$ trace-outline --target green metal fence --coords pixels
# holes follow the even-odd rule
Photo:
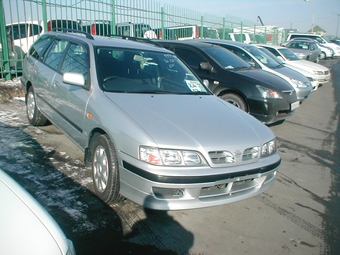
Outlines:
[[[254,43],[266,43],[279,44],[285,36],[283,31],[276,28],[257,26],[256,23],[231,16],[221,17],[209,14],[203,14],[196,11],[169,5],[164,5],[152,0],[29,0],[0,0],[0,42],[1,46],[0,59],[0,75],[7,80],[21,75],[23,57],[29,47],[41,34],[54,28],[67,28],[80,29],[95,34],[107,36],[118,35],[178,40],[192,38],[216,38]]]

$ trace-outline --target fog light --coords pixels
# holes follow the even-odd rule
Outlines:
[[[185,189],[181,189],[163,188],[153,187],[153,192],[156,197],[162,199],[175,199],[179,198],[184,197],[185,193]]]
[[[176,197],[183,197],[184,195],[184,190],[182,189],[177,189],[173,190],[173,196]]]

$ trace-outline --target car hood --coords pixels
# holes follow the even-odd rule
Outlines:
[[[252,146],[260,146],[263,142],[267,142],[275,137],[271,130],[249,114],[226,102],[213,95],[196,96],[190,95],[148,94],[138,94],[106,93],[108,98],[126,113],[150,138],[150,144],[145,145],[167,148],[190,149],[204,151],[221,150],[228,149],[232,151],[240,150],[241,151]]]
[[[68,241],[59,226],[47,211],[22,187],[8,175],[4,171],[0,169],[0,209],[0,226],[2,227],[0,235],[1,236],[0,243],[2,251],[7,251],[12,254],[66,254],[68,247]],[[6,230],[6,234],[4,234],[4,229]],[[72,253],[68,254],[75,254],[73,250]]]
[[[292,60],[294,61],[290,61],[288,62],[292,65],[301,65],[301,64],[308,67],[314,69],[312,70],[325,71],[329,70],[328,68],[322,65],[306,60]]]
[[[273,73],[269,72],[259,69],[253,69],[251,70],[246,70],[238,71],[237,73],[244,76],[249,78],[255,80],[261,85],[265,84],[267,88],[271,88],[276,90],[285,91],[293,90],[293,87],[286,81],[277,75]]]
[[[274,70],[288,77],[288,78],[297,80],[306,83],[304,82],[309,83],[308,79],[303,75],[297,71],[294,70],[288,67],[284,66],[280,66],[280,67],[273,69]]]
[[[297,63],[293,64],[292,63],[293,61],[287,61],[285,62],[285,66],[286,66],[296,71],[297,71],[307,77],[316,78],[315,74],[313,73],[313,69],[312,69],[307,66],[303,66],[305,65],[301,64],[298,63],[300,61],[295,61]]]

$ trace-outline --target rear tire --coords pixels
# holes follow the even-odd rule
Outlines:
[[[41,113],[36,104],[35,95],[33,87],[31,86],[28,90],[28,92],[26,96],[26,111],[28,120],[31,125],[36,126],[43,126],[48,124],[48,119]]]
[[[246,112],[248,112],[247,105],[243,98],[240,96],[234,93],[228,93],[223,95],[219,97],[229,103],[237,107]]]
[[[95,193],[100,199],[109,204],[112,203],[118,203],[124,200],[124,197],[120,195],[120,182],[118,162],[116,151],[113,144],[108,135],[104,134],[98,136],[95,140],[93,145],[92,156],[92,167],[93,181]]]

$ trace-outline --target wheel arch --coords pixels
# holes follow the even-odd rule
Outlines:
[[[90,166],[92,161],[92,154],[94,141],[101,135],[106,134],[108,135],[109,134],[102,129],[100,128],[96,128],[94,129],[93,129],[89,136],[88,145],[85,149],[84,157],[84,161],[86,166]],[[111,141],[113,142],[111,138],[110,136]]]
[[[240,91],[233,89],[223,88],[225,89],[218,90],[220,91],[216,94],[219,98],[220,97],[226,94],[235,94],[239,96],[243,99],[245,103],[247,108],[247,112],[249,113],[249,104],[246,96]]]

